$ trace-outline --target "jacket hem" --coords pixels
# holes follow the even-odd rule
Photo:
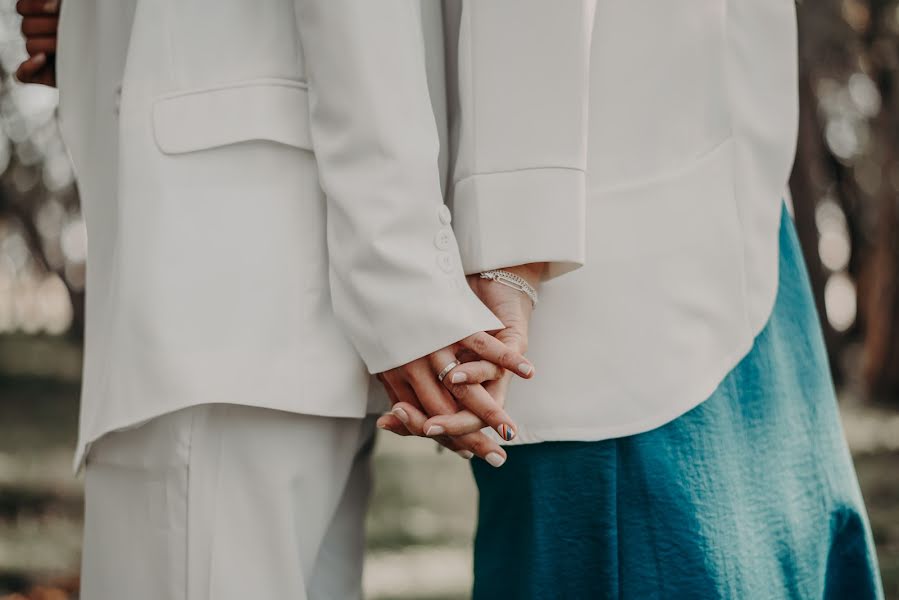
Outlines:
[[[164,407],[159,410],[151,411],[138,416],[112,423],[87,435],[84,439],[79,440],[73,459],[73,472],[77,477],[81,474],[86,463],[86,459],[93,443],[107,433],[130,430],[137,428],[155,419],[170,413],[190,407],[211,404],[225,404],[249,406],[306,415],[339,418],[351,418],[362,419],[367,416],[365,402],[360,403],[359,408],[346,408],[338,410],[330,410],[326,407],[318,408],[292,407],[276,403],[252,402],[240,402],[224,399],[181,403]]]
[[[697,407],[710,398],[725,379],[751,351],[755,343],[756,335],[750,338],[750,343],[743,342],[722,361],[723,372],[719,369],[712,370],[716,375],[695,388],[697,393],[687,393],[683,395],[683,400],[673,405],[669,410],[647,418],[607,427],[535,427],[519,426],[515,440],[505,441],[489,427],[481,430],[498,444],[510,446],[559,441],[601,441],[644,433],[663,426]]]

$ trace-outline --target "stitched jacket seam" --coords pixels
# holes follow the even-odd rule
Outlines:
[[[494,175],[508,174],[533,171],[554,170],[563,170],[586,174],[585,170],[580,168],[564,166],[543,166],[541,167],[527,167],[511,169],[506,169],[473,173],[469,174],[462,178],[453,182],[454,186],[473,178]]]

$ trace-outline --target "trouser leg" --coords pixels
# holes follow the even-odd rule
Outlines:
[[[342,498],[322,542],[312,575],[307,586],[309,600],[361,600],[362,571],[365,548],[365,522],[372,483],[371,460],[375,438],[375,415],[367,418],[363,426],[358,449]]]
[[[82,593],[84,600],[168,600],[208,600],[305,598],[322,542],[337,511],[355,464],[363,420],[311,416],[237,405],[213,404],[192,407],[160,417],[134,429],[108,434],[93,444],[86,467],[86,503]]]

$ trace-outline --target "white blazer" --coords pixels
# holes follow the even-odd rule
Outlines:
[[[89,240],[85,352],[80,438],[74,464],[80,468],[87,445],[106,431],[132,426],[169,411],[203,402],[230,402],[329,416],[362,417],[366,410],[369,374],[400,365],[477,331],[500,329],[503,324],[479,302],[465,282],[448,209],[444,206],[441,132],[445,132],[445,102],[440,5],[412,0],[267,0],[64,0],[59,25],[57,67],[60,127],[78,178]]]
[[[798,116],[796,27],[793,0],[580,1],[511,0],[451,1],[446,25],[455,48],[448,75],[455,91],[451,109],[453,140],[452,202],[456,232],[466,273],[543,260],[552,264],[532,321],[529,356],[537,367],[534,380],[512,382],[507,407],[522,429],[514,444],[550,440],[594,440],[633,434],[662,425],[703,401],[748,351],[771,312],[777,288],[778,236],[783,196],[793,160]]]
[[[687,4],[528,0],[446,1],[445,39],[438,3],[409,0],[278,0],[263,5],[238,1],[66,0],[62,5],[57,58],[60,127],[78,175],[89,238],[86,350],[78,464],[95,437],[187,405],[217,400],[324,415],[362,416],[369,377],[476,331],[501,325],[469,292],[459,268],[459,251],[465,272],[545,260],[552,264],[532,326],[530,354],[539,370],[534,381],[514,381],[508,406],[523,428],[517,440],[596,439],[633,433],[660,425],[700,402],[747,350],[768,316],[775,295],[780,197],[791,165],[797,114],[794,9],[790,0],[687,0]],[[448,148],[458,249],[440,198]],[[443,43],[447,44],[451,146],[440,142],[445,130]]]

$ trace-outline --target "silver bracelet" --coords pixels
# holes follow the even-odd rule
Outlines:
[[[503,270],[489,270],[480,273],[480,277],[484,279],[488,279],[515,289],[527,295],[531,302],[533,307],[536,307],[538,300],[538,295],[536,290],[523,278],[513,273]]]

